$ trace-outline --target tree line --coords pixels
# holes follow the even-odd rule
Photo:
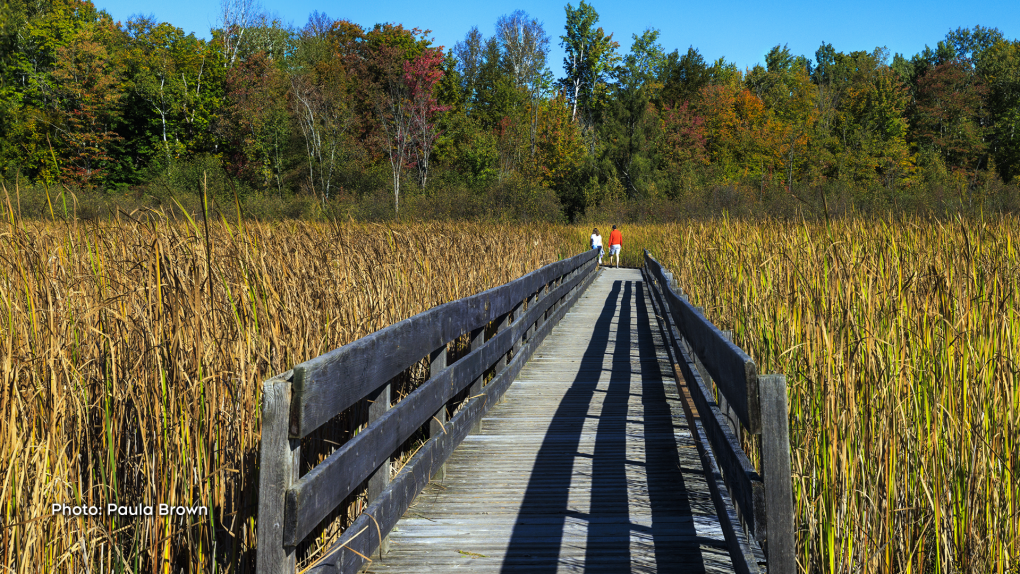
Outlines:
[[[810,59],[777,45],[765,55],[765,64],[743,70],[722,58],[708,63],[694,47],[666,52],[654,28],[633,36],[628,50],[600,25],[597,10],[585,1],[565,7],[566,26],[555,38],[538,20],[519,10],[498,18],[491,36],[474,27],[450,49],[434,45],[427,31],[386,22],[369,28],[315,12],[303,27],[289,26],[264,14],[249,0],[223,0],[220,23],[206,40],[145,16],[118,23],[87,0],[11,0],[0,7],[0,178],[114,192],[164,179],[197,162],[220,167],[244,192],[311,197],[326,204],[386,192],[398,212],[401,198],[457,188],[476,194],[509,183],[553,196],[570,218],[612,199],[681,198],[707,186],[726,185],[755,196],[794,195],[835,182],[862,194],[888,195],[916,192],[937,181],[970,195],[992,181],[1015,183],[1020,175],[1020,45],[994,28],[957,29],[910,58],[881,49],[845,53],[824,42]],[[552,41],[566,51],[561,67],[547,60]]]

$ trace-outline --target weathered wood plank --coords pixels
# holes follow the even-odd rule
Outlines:
[[[692,304],[669,288],[664,288],[662,295],[680,333],[700,359],[718,388],[724,394],[743,425],[754,435],[760,432],[760,418],[757,382],[757,368],[753,360],[741,349],[725,337],[722,331],[704,317]],[[668,285],[661,265],[646,252],[646,260],[653,276],[664,285]]]
[[[698,414],[716,463],[720,467],[731,498],[736,507],[740,517],[757,539],[763,536],[765,524],[764,484],[762,478],[741,448],[739,440],[734,433],[727,418],[722,412],[696,366],[693,351],[679,334],[674,340],[677,363]]]
[[[664,339],[670,347],[681,395],[684,413],[691,426],[702,463],[710,477],[708,481],[714,507],[718,514],[736,572],[743,574],[758,574],[762,572],[763,556],[759,556],[760,550],[747,538],[737,513],[732,511],[734,494],[742,499],[738,504],[754,506],[755,502],[763,497],[759,480],[759,496],[748,499],[743,495],[747,490],[734,492],[734,488],[748,488],[747,483],[753,481],[741,481],[743,486],[728,483],[724,474],[731,473],[746,477],[755,471],[748,461],[733,468],[734,451],[743,455],[735,435],[716,405],[712,402],[702,379],[700,371],[667,313],[662,313],[663,299],[653,295],[653,300],[656,304]],[[729,430],[730,435],[726,441],[727,448],[720,451],[731,461],[731,467],[720,472],[720,459],[714,451],[716,447],[706,429],[706,423],[714,428],[716,441]],[[756,515],[761,519],[762,507],[759,501]],[[716,408],[709,413],[709,404]],[[698,395],[701,401],[695,400]]]
[[[591,276],[579,275],[575,284],[578,288],[571,293],[569,302],[556,312],[551,320],[536,332],[531,342],[525,345],[505,369],[484,387],[481,396],[471,399],[446,425],[446,431],[430,439],[407,464],[384,492],[352,524],[332,548],[310,571],[315,572],[354,572],[363,564],[363,556],[371,555],[377,549],[380,537],[385,537],[406,509],[429,480],[436,468],[443,464],[455,447],[459,444],[481,416],[497,402],[531,355],[554,325],[559,321],[590,281]],[[468,354],[446,370],[451,370],[472,355]],[[516,327],[522,332],[529,324],[522,322]],[[512,334],[512,328],[505,332]]]
[[[390,409],[391,397],[391,388],[390,383],[387,383],[365,398],[369,402],[368,415],[368,424],[373,423],[383,416]],[[387,456],[368,479],[368,499],[373,500],[388,485],[390,477],[390,457]]]
[[[451,381],[451,384],[433,388],[439,391],[439,405],[435,405],[436,409],[431,409],[425,412],[434,412],[428,424],[430,437],[435,437],[447,432],[448,410],[447,405],[451,397],[459,391],[456,384]],[[448,366],[448,346],[444,344],[430,355],[430,378],[441,379],[443,374],[447,375],[446,378],[452,379],[452,372],[442,373]],[[443,468],[441,464],[434,472],[433,478],[441,479],[443,475]],[[463,363],[461,372],[470,372],[481,369],[467,369],[468,363]],[[377,434],[390,434],[385,431],[375,430]],[[411,402],[402,410],[405,412],[410,409]]]
[[[440,435],[445,427],[446,403],[504,355],[510,347],[544,310],[540,303],[526,310],[522,318],[481,346],[447,367],[445,345],[432,354],[432,377],[333,453],[293,485],[286,494],[286,526],[285,539],[288,544],[297,544],[324,518],[423,424],[430,421],[431,436]],[[557,292],[565,293],[585,280],[585,275],[579,275],[557,288]],[[590,269],[594,262],[590,262],[584,267]]]
[[[797,570],[794,524],[794,507],[793,503],[786,384],[785,376],[781,375],[759,375],[763,432],[762,437],[762,460],[765,479],[765,505],[767,513],[765,550],[768,555],[769,574],[794,574]]]
[[[468,331],[480,327],[509,310],[526,296],[573,268],[594,260],[596,251],[590,251],[546,266],[511,282],[466,298],[444,304],[397,323],[328,353],[300,364],[294,368],[290,429],[291,436],[302,437],[367,395],[381,381],[389,380],[441,345]]]
[[[295,548],[284,546],[284,529],[285,515],[284,494],[293,481],[297,479],[299,458],[299,441],[291,441],[288,436],[289,405],[291,396],[291,383],[286,380],[287,374],[263,382],[262,434],[260,447],[259,520],[257,556],[257,571],[261,574],[292,572],[295,567]]]
[[[529,362],[514,379],[496,379],[484,388],[507,385],[508,389],[485,397],[504,398],[482,421],[480,434],[467,436],[452,455],[445,480],[430,484],[390,534],[392,552],[370,564],[369,572],[434,573],[459,569],[475,572],[671,572],[688,570],[713,573],[734,571],[691,433],[687,430],[674,394],[664,394],[664,378],[673,376],[667,355],[655,351],[656,334],[649,325],[650,307],[631,269],[601,273],[597,290],[590,289],[550,333],[559,309],[543,324],[515,358],[531,354]],[[351,558],[338,572],[360,563],[353,551],[345,551]],[[619,299],[614,310],[609,297],[614,284]],[[528,348],[545,338],[545,344],[532,355]],[[364,547],[347,546],[365,554]]]
[[[483,326],[471,331],[470,336],[469,347],[470,351],[476,351],[482,347],[486,341],[485,340],[485,327]],[[475,380],[472,383],[470,387],[469,396],[477,394],[481,389],[483,382],[483,373],[479,373]]]

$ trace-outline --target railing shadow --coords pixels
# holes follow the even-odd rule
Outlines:
[[[640,283],[616,280],[595,322],[592,337],[582,356],[574,380],[558,406],[537,456],[501,568],[502,573],[519,572],[552,573],[563,567],[575,567],[560,555],[584,555],[586,569],[617,572],[704,572],[690,506],[680,469],[670,412],[648,320],[648,306]],[[584,502],[569,497],[576,466],[578,473],[590,467],[591,488],[588,514],[571,507]],[[652,524],[634,524],[629,492],[648,495]],[[629,484],[628,467],[644,465],[647,483]],[[620,324],[629,325],[636,313],[638,330],[621,329],[612,340],[610,328],[617,313]],[[593,447],[582,443],[586,420],[597,429]],[[641,389],[641,414],[630,412],[630,393]],[[608,353],[612,371],[600,390],[597,384],[603,373]],[[628,437],[632,445],[631,456],[644,457],[645,462],[628,460]],[[633,450],[634,442],[644,439],[644,452]],[[638,424],[641,436],[629,436]],[[584,544],[584,548],[567,549],[571,544]],[[593,448],[592,454],[582,454],[581,448]],[[632,385],[632,375],[640,376]],[[595,398],[602,394],[601,406]],[[632,547],[640,553],[632,557]]]
[[[656,572],[702,574],[705,570],[701,548],[702,541],[697,537],[691,504],[681,468],[673,427],[672,414],[666,395],[664,376],[660,368],[654,343],[645,290],[639,288],[636,305],[639,319],[636,324],[640,343],[642,394],[645,457],[648,492],[652,519],[651,534],[654,545]]]
[[[616,281],[594,325],[594,334],[582,356],[575,379],[561,401],[555,413],[538,453],[503,562],[502,572],[514,572],[525,566],[535,574],[556,572],[559,563],[567,517],[587,518],[568,508],[570,486],[588,406],[592,400],[608,346],[608,333],[621,293],[622,283]]]

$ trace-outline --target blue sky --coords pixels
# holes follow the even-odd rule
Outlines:
[[[794,0],[779,2],[728,0],[592,0],[592,4],[600,15],[600,25],[620,43],[622,53],[630,49],[632,35],[651,27],[661,30],[660,42],[668,52],[678,48],[682,54],[692,44],[710,62],[722,56],[742,69],[764,61],[764,54],[776,44],[788,44],[792,54],[814,58],[814,52],[823,41],[831,43],[837,51],[871,50],[878,46],[888,46],[891,55],[898,52],[910,56],[922,50],[926,44],[933,46],[952,29],[977,25],[999,28],[1009,40],[1020,38],[1020,0],[918,1],[874,0],[839,2]],[[260,0],[263,10],[287,23],[302,26],[315,9],[335,19],[347,19],[367,27],[380,22],[393,22],[431,30],[436,44],[450,48],[474,25],[486,36],[493,35],[495,20],[519,8],[542,21],[552,41],[549,65],[555,75],[562,75],[563,50],[558,45],[565,21],[564,2],[525,0],[494,2],[462,0],[374,0],[350,2],[299,0]],[[217,20],[219,0],[179,0],[148,4],[127,0],[94,0],[97,6],[122,21],[136,14],[150,15],[207,39]]]

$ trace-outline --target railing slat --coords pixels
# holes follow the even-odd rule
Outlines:
[[[481,396],[471,399],[448,423],[448,432],[429,440],[407,464],[389,486],[351,525],[320,561],[308,570],[309,574],[314,573],[356,572],[364,562],[364,557],[370,555],[378,548],[380,537],[385,537],[413,500],[428,483],[435,467],[443,463],[476,423],[502,396],[531,355],[594,278],[595,273],[588,273],[576,278],[581,282],[571,281],[566,291],[569,297],[542,326],[537,329],[532,340],[524,345],[505,368],[483,387]]]
[[[290,425],[290,436],[303,437],[374,390],[380,381],[390,380],[441,345],[471,330],[484,325],[511,309],[527,296],[571,269],[586,263],[596,256],[594,249],[579,255],[546,266],[511,282],[466,298],[444,304],[392,325],[356,341],[298,365],[294,369]]]
[[[432,377],[329,456],[294,484],[287,493],[285,544],[295,544],[301,540],[409,437],[423,424],[431,420],[432,436],[439,436],[448,425],[446,419],[440,422],[431,418],[438,412],[445,414],[445,404],[495,363],[503,359],[507,351],[534,323],[551,303],[581,283],[586,276],[578,275],[554,290],[551,297],[545,299],[545,303],[534,304],[516,321],[476,350],[469,353],[451,365],[433,372]],[[437,353],[433,358],[435,367],[445,366],[445,356]]]
[[[730,495],[747,527],[753,533],[764,532],[765,514],[764,486],[760,475],[742,449],[738,439],[731,429],[728,421],[713,398],[705,382],[695,368],[689,351],[681,345],[679,365],[699,414],[704,428],[728,488]]]
[[[663,294],[677,327],[703,363],[719,390],[724,394],[743,425],[753,434],[760,433],[760,420],[759,405],[755,399],[758,395],[756,365],[747,354],[724,336],[722,331],[705,318],[695,307],[668,288]],[[660,265],[658,276],[662,277]]]
[[[687,417],[703,430],[714,459],[721,469],[726,488],[741,518],[766,554],[769,574],[792,574],[796,572],[795,539],[786,386],[785,376],[779,375],[758,375],[753,361],[732,343],[732,334],[717,329],[670,284],[671,274],[645,251],[646,273],[661,287],[653,289],[663,322],[670,333],[668,339],[698,413],[687,412]],[[762,477],[754,469],[740,445],[740,425],[754,433],[761,433]],[[715,400],[706,374],[712,377],[720,393],[719,405]],[[740,551],[731,543],[731,552]],[[719,345],[720,339],[729,345]]]

